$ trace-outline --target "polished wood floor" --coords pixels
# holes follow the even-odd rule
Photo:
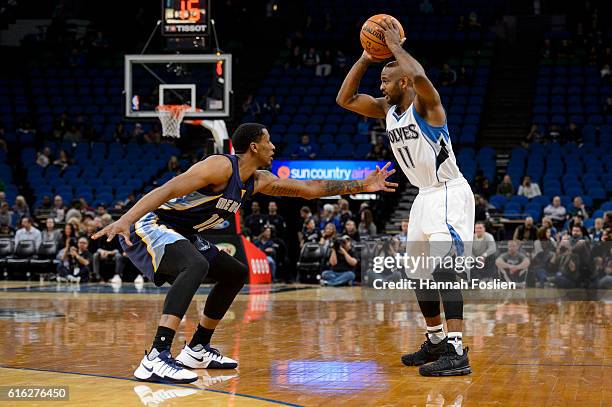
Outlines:
[[[0,283],[0,386],[17,385],[69,386],[69,402],[17,402],[17,406],[33,405],[212,406],[259,406],[282,405],[317,406],[339,405],[345,406],[612,406],[612,298],[609,294],[536,290],[516,292],[490,292],[485,295],[467,294],[464,343],[469,346],[473,375],[453,378],[424,378],[415,369],[401,365],[399,356],[422,343],[424,323],[410,294],[373,292],[356,288],[282,287],[251,287],[250,293],[240,294],[213,339],[213,345],[240,362],[238,371],[200,371],[201,377],[195,385],[173,386],[136,382],[131,375],[151,341],[163,303],[164,294],[150,287],[140,291],[125,283],[117,294],[105,286],[61,287],[19,283]],[[198,294],[181,326],[173,348],[175,354],[190,337],[207,296]]]

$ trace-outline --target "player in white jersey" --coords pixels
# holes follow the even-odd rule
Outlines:
[[[381,24],[387,45],[396,60],[385,65],[381,73],[381,89],[383,97],[376,98],[372,96],[358,93],[359,83],[371,63],[376,61],[365,51],[348,73],[337,96],[337,102],[340,106],[365,116],[376,118],[386,118],[387,133],[391,147],[398,163],[411,184],[420,189],[411,209],[407,238],[408,256],[422,256],[423,249],[429,250],[429,255],[443,257],[453,252],[454,256],[470,256],[474,224],[474,201],[471,189],[457,166],[446,121],[446,115],[438,93],[419,62],[403,49],[398,27],[390,20],[383,20]],[[471,370],[467,355],[468,349],[462,347],[463,299],[461,290],[447,287],[442,289],[417,288],[415,293],[427,325],[426,340],[418,352],[402,356],[402,362],[406,365],[419,367],[420,374],[426,376],[450,376],[470,374]],[[450,267],[437,267],[433,270],[420,268],[412,277],[439,282],[456,282],[457,273]],[[443,304],[448,331],[446,336],[440,312],[440,298]]]

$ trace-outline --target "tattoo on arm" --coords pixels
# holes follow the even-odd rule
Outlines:
[[[314,181],[319,184],[321,188],[323,196],[340,195],[358,193],[364,191],[364,185],[363,181]]]
[[[270,189],[268,194],[274,196],[282,196],[295,197],[299,197],[303,195],[302,191],[298,188],[289,186],[271,185]]]

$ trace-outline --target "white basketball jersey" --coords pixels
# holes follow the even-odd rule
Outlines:
[[[411,184],[419,188],[425,188],[438,186],[445,182],[464,177],[457,165],[450,138],[447,125],[441,126],[431,126],[419,114],[412,103],[407,110],[400,115],[396,114],[396,105],[392,106],[387,113],[386,120],[386,130],[394,156]]]

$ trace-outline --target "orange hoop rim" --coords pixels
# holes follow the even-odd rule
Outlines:
[[[183,112],[185,112],[192,109],[193,108],[189,105],[159,105],[156,107],[156,111],[161,112],[169,112],[174,115],[177,115]]]

